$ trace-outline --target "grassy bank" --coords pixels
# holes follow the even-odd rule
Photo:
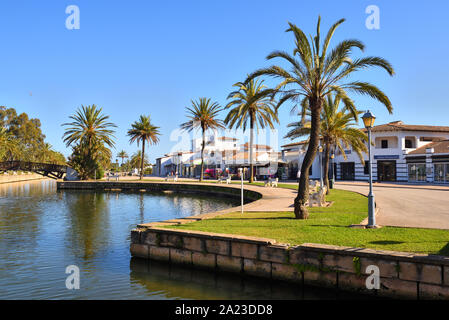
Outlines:
[[[449,256],[449,230],[386,227],[379,229],[360,229],[348,228],[349,224],[359,224],[367,215],[367,201],[364,196],[348,191],[333,189],[327,199],[334,202],[333,206],[326,208],[311,208],[309,220],[295,220],[292,212],[278,212],[236,213],[225,214],[217,218],[176,226],[169,226],[172,228],[262,237],[274,239],[282,243],[294,244],[315,243],[389,250],[445,255]]]

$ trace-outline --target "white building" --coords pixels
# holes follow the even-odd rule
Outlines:
[[[247,172],[249,165],[249,143],[239,144],[236,138],[214,135],[206,136],[206,145],[204,151],[204,165],[206,176],[216,176],[227,170],[231,174],[236,174],[239,167],[245,167]],[[177,173],[181,176],[188,177],[199,177],[201,172],[201,154],[202,138],[192,139],[192,149],[189,151],[179,151],[170,153],[156,159],[156,164],[154,174],[160,176],[164,176]],[[276,173],[280,157],[280,153],[273,150],[270,146],[254,144],[253,149],[254,164],[256,168],[255,174],[261,176],[272,175]]]
[[[441,140],[449,140],[449,127],[441,126],[407,125],[400,121],[389,123],[372,127],[372,157],[373,181],[422,181],[432,182],[436,181],[434,171],[444,169],[443,174],[447,174],[446,161],[448,155],[441,154],[429,156],[427,160],[423,162],[423,150]],[[336,180],[368,180],[368,155],[364,154],[365,165],[362,164],[357,154],[350,149],[345,151],[347,159],[337,152],[334,159],[330,163],[329,177],[332,178],[334,171]],[[306,148],[304,142],[282,145],[283,158],[289,165],[289,178],[296,178],[298,163],[302,163]],[[318,154],[312,166],[310,175],[312,179],[320,179],[319,158]],[[437,159],[443,159],[438,163],[443,165],[437,165],[433,162]],[[417,161],[421,163],[419,167],[413,165]],[[424,179],[422,171],[425,166],[425,177]],[[441,151],[441,144],[438,144],[438,151]],[[439,182],[448,182],[449,179],[444,180]],[[423,168],[423,163],[427,163]]]

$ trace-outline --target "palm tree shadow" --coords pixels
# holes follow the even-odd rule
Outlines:
[[[441,248],[438,252],[439,255],[449,256],[449,242],[447,243],[446,244],[446,245]]]
[[[403,241],[385,240],[380,240],[378,241],[372,241],[368,243],[372,244],[387,245],[399,244],[406,243]]]

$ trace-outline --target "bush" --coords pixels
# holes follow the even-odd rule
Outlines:
[[[96,169],[96,179],[98,179],[98,180],[103,178],[104,176],[104,169],[100,167]]]

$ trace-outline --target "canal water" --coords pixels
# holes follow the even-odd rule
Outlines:
[[[329,290],[324,290],[271,282],[225,274],[187,269],[171,265],[131,258],[129,251],[131,230],[141,223],[170,219],[219,210],[238,205],[238,201],[227,198],[212,198],[208,196],[181,194],[75,191],[57,191],[55,181],[45,180],[0,185],[0,299],[259,299],[312,299],[361,298]],[[68,276],[65,272],[68,265],[78,266],[80,271],[80,290],[68,290],[65,284]]]

